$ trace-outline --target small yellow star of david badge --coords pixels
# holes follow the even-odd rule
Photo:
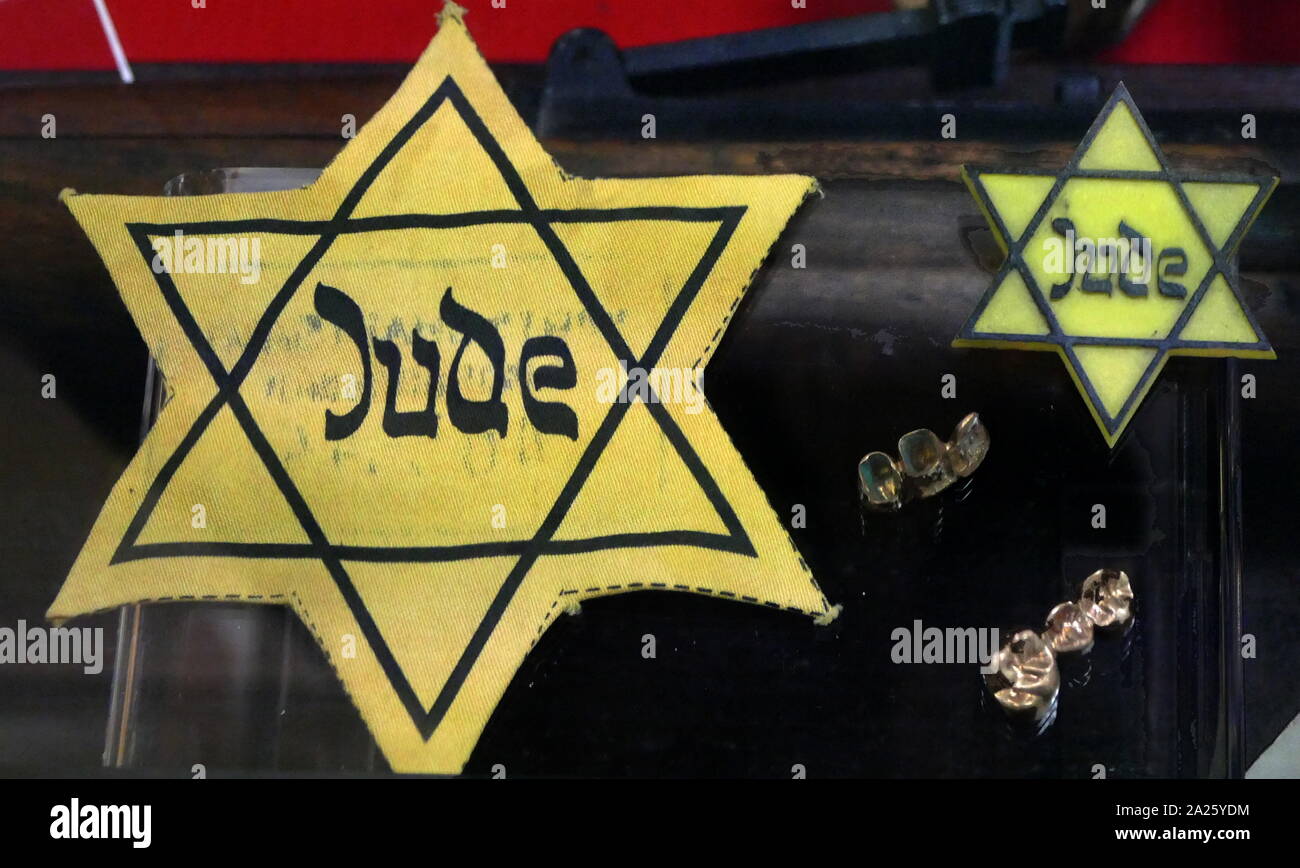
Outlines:
[[[291,606],[318,641],[395,771],[458,773],[524,656],[558,614],[589,598],[629,591],[680,591],[775,608],[826,621],[835,614],[699,390],[701,371],[766,252],[815,183],[801,176],[581,180],[564,175],[515,112],[470,38],[457,8],[449,5],[437,35],[394,96],[311,185],[294,191],[188,197],[64,196],[106,265],[168,383],[170,399],[107,502],[48,615],[54,620],[139,601],[250,601]]]
[[[1171,169],[1125,87],[1119,84],[1063,171],[1053,175],[1022,170],[965,167],[963,175],[1007,256],[991,286],[954,341],[954,345],[1053,350],[1061,355],[1109,446],[1114,446],[1170,355],[1276,357],[1241,295],[1233,256],[1241,240],[1278,181],[1275,176],[1244,174],[1195,174]]]

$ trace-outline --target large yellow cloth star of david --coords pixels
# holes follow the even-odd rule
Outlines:
[[[1240,294],[1233,256],[1241,240],[1279,179],[1268,175],[1179,172],[1171,169],[1125,87],[1119,84],[1066,166],[1058,175],[1021,170],[965,167],[963,176],[1007,255],[991,286],[954,341],[954,346],[985,346],[1058,351],[1107,441],[1113,448],[1170,355],[1231,356],[1274,359],[1274,353]]]
[[[170,198],[66,195],[67,203],[98,250],[167,380],[170,395],[155,426],[115,487],[48,615],[54,620],[139,601],[252,601],[289,605],[311,629],[395,771],[458,773],[520,662],[556,614],[587,598],[636,590],[674,590],[775,607],[826,621],[835,614],[697,387],[700,372],[770,245],[814,184],[802,176],[581,180],[563,175],[517,115],[468,35],[458,11],[450,6],[438,33],[395,95],[309,187],[286,192]]]

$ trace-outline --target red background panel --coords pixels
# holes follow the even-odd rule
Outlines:
[[[108,6],[130,62],[412,61],[433,35],[440,0],[206,0],[206,8],[194,9],[191,0],[108,0]],[[890,8],[889,0],[809,0],[806,9],[795,9],[788,0],[506,0],[506,9],[494,9],[490,0],[461,0],[470,13],[466,22],[485,55],[493,61],[543,61],[556,37],[575,27],[597,27],[609,33],[618,45],[626,47],[743,30],[785,25]],[[0,69],[77,69],[112,68],[112,61],[91,0],[0,0]]]
[[[1300,64],[1300,0],[1161,0],[1139,22],[1125,41],[1098,59],[1109,62],[1132,63]]]
[[[412,60],[430,39],[441,0],[205,0],[205,8],[193,8],[194,0],[107,0],[128,60],[137,63],[176,62],[374,61],[403,62]],[[506,0],[506,9],[494,9],[490,0],[464,0],[472,33],[489,59],[496,61],[543,61],[555,37],[574,27],[597,27],[609,33],[618,45],[626,47],[846,16],[892,8],[888,0],[807,0],[806,9],[794,9],[789,0]],[[1294,63],[1300,61],[1300,0],[1161,0],[1123,45],[1104,54],[1103,60],[1133,63]],[[0,0],[0,69],[112,69],[113,63],[91,0]]]

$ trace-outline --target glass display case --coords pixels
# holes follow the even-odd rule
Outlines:
[[[781,516],[802,505],[807,520],[790,531],[826,595],[844,611],[829,628],[755,607],[648,592],[591,601],[547,631],[516,675],[465,770],[486,777],[498,765],[524,776],[788,776],[797,764],[820,776],[919,777],[1236,777],[1244,772],[1242,377],[1249,362],[1173,359],[1113,452],[1107,448],[1054,354],[953,349],[948,344],[987,286],[1001,255],[968,193],[953,181],[834,181],[789,226],[707,371],[709,401]],[[105,759],[111,767],[373,774],[388,767],[311,635],[288,607],[173,603],[123,609]],[[1122,635],[1102,637],[1087,656],[1061,661],[1061,695],[1054,721],[1032,732],[1013,725],[991,699],[976,664],[925,665],[894,662],[895,631],[937,627],[1038,628],[1054,604],[1077,598],[1083,578],[1101,567],[1126,570],[1136,593],[1136,619]],[[940,494],[888,515],[863,509],[855,479],[858,458],[921,426],[945,432],[968,412],[977,410],[991,434],[991,450],[976,474]],[[285,189],[310,183],[317,172],[298,169],[226,169],[181,175],[166,186],[169,196]],[[145,426],[165,404],[167,388],[151,365],[145,389]],[[634,647],[646,632],[672,651],[646,667]],[[1296,315],[1270,308],[1265,328],[1285,342]],[[789,252],[797,243],[809,250],[807,269],[791,268]]]

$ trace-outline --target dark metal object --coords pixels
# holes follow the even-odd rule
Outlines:
[[[738,79],[786,76],[805,67],[824,74],[828,65],[855,68],[893,62],[929,64],[933,90],[943,92],[1000,84],[1006,78],[1014,35],[1051,53],[1062,46],[1067,0],[935,0],[930,7],[731,34],[627,49],[621,53],[603,32],[588,29],[574,30],[557,40],[548,63],[548,74],[538,126],[543,134],[562,134],[620,117],[637,116],[672,111],[681,101],[637,97],[629,80],[650,88],[681,79],[689,88],[673,87],[675,93],[710,84],[712,74],[721,73],[730,85]],[[786,134],[806,125],[810,115],[839,119],[851,129],[861,115],[841,102],[823,112],[804,103],[763,105],[758,115],[767,119],[768,132]],[[690,113],[728,122],[745,116],[753,107],[748,105],[738,112],[736,100],[729,98],[723,104],[690,100]],[[903,111],[900,123],[923,123],[932,130],[935,116],[932,107],[894,107]],[[861,106],[871,115],[877,106]]]
[[[854,98],[813,96],[795,101],[780,96],[711,94],[699,85],[711,83],[706,78],[693,83],[690,98],[659,96],[655,89],[634,89],[622,56],[610,38],[601,31],[585,29],[568,32],[555,43],[550,56],[536,126],[543,137],[595,137],[629,139],[640,138],[642,120],[646,114],[656,117],[658,137],[677,139],[706,138],[729,139],[806,139],[877,135],[905,138],[935,138],[941,114],[961,108],[957,101],[929,98],[895,101],[860,92]],[[1019,102],[1006,104],[986,103],[962,114],[962,135],[975,137],[1036,136],[1048,130],[1058,136],[1062,126],[1085,129],[1097,106],[1035,107]]]
[[[637,49],[621,53],[607,35],[595,29],[572,30],[556,41],[549,58],[534,126],[541,137],[640,140],[644,115],[656,117],[656,138],[673,140],[788,141],[839,139],[940,140],[941,117],[950,112],[959,120],[959,141],[1004,141],[1022,150],[1040,141],[1077,140],[1088,127],[1108,94],[1123,81],[1135,95],[1150,126],[1162,141],[1242,145],[1243,94],[1250,94],[1250,110],[1271,146],[1281,149],[1300,146],[1300,69],[1272,68],[1248,71],[1226,67],[1207,68],[1091,66],[1085,70],[1054,64],[1026,64],[995,91],[960,97],[926,88],[916,69],[904,66],[865,70],[825,63],[812,66],[821,76],[802,76],[793,56],[778,80],[758,80],[736,90],[737,71],[716,80],[702,73],[670,78],[669,84],[631,74]]]
[[[928,8],[881,13],[639,47],[624,52],[626,71],[633,78],[713,70],[722,67],[780,61],[798,57],[850,51],[864,57],[871,50],[901,45],[912,54],[930,53],[933,84],[940,91],[995,84],[1003,80],[1007,72],[1013,34],[1018,26],[1034,24],[1034,37],[1046,36],[1045,47],[1057,46],[1065,28],[1066,0],[935,0]]]
[[[549,57],[535,125],[543,137],[641,138],[645,115],[656,118],[656,139],[784,140],[871,138],[936,140],[942,116],[951,113],[960,118],[960,139],[1026,143],[1075,137],[1085,129],[1109,93],[1123,81],[1139,96],[1149,123],[1162,139],[1201,143],[1243,144],[1243,112],[1248,111],[1274,147],[1300,146],[1300,69],[1148,66],[1129,67],[1064,64],[1067,0],[934,0],[929,7],[619,50],[603,31],[574,29],[557,40]],[[1007,77],[1011,48],[1037,47],[1042,60],[1018,64],[1016,77]],[[1130,23],[1147,4],[1135,2],[1114,4]],[[929,68],[929,84],[918,73]]]

